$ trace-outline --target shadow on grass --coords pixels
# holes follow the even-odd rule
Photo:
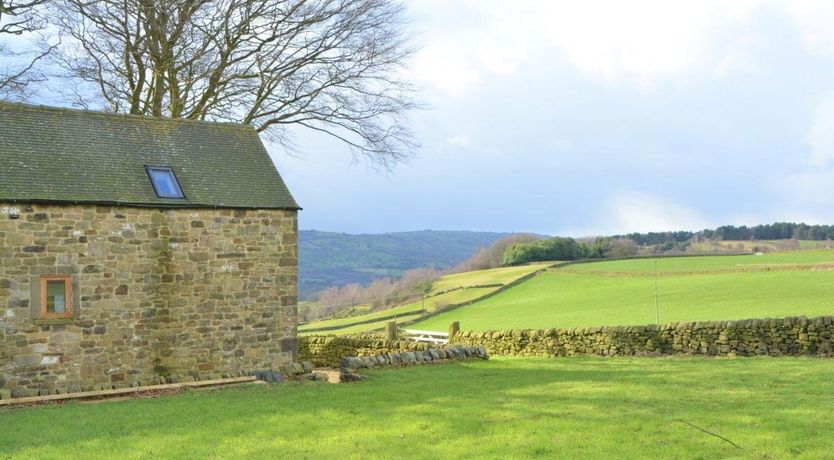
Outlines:
[[[726,437],[746,449],[743,453],[764,456],[815,455],[825,448],[825,434],[834,428],[828,416],[834,408],[829,382],[832,376],[831,361],[796,359],[628,359],[573,358],[567,359],[497,359],[493,361],[370,372],[364,382],[341,385],[311,384],[242,387],[159,398],[0,411],[0,456],[53,457],[189,458],[291,455],[315,457],[329,455],[373,457],[559,456],[596,455],[690,457],[693,451],[706,458],[740,454],[729,444],[680,422],[684,421]]]

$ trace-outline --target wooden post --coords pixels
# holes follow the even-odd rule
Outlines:
[[[657,258],[654,261],[654,296],[656,319],[656,325],[659,325],[659,314],[658,291],[658,281],[657,262]]]
[[[456,333],[460,331],[460,325],[458,321],[455,321],[450,324],[448,331],[449,335],[449,339],[451,339]]]
[[[397,339],[398,331],[397,326],[395,321],[391,321],[386,324],[386,339],[390,341],[396,341]]]

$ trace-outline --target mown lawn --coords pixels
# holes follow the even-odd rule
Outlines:
[[[776,359],[656,358],[600,358],[580,357],[557,359],[498,359],[458,364],[370,372],[364,382],[338,385],[322,384],[251,386],[157,398],[0,411],[0,458],[155,458],[751,458],[831,458],[831,435],[834,431],[834,394],[831,390],[834,368],[831,360],[791,358]],[[691,425],[727,438],[738,446],[698,430]]]

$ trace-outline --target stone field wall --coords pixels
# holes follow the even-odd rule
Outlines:
[[[417,352],[428,351],[431,347],[427,344],[404,340],[392,341],[385,340],[378,336],[362,335],[353,337],[345,336],[317,336],[313,335],[298,337],[299,359],[312,362],[315,366],[334,367],[339,367],[343,359],[350,357],[356,357],[404,352]]]
[[[484,346],[492,355],[543,356],[548,357],[578,355],[624,356],[633,355],[661,355],[680,354],[721,356],[834,356],[834,316],[812,318],[796,317],[726,321],[698,322],[643,326],[532,330],[489,331],[485,332],[463,331],[453,334],[448,345]]]
[[[0,202],[0,398],[32,396],[241,375],[257,369],[271,369],[294,361],[297,346],[295,337],[297,282],[297,212],[282,210],[184,209],[153,209],[84,205],[23,205]],[[76,315],[65,319],[38,319],[33,285],[42,274],[70,274],[77,291]],[[19,211],[19,218],[13,219],[11,209]]]
[[[478,359],[489,360],[488,350],[481,346],[450,346],[452,347],[432,348],[422,351],[410,351],[347,357],[342,360],[340,366],[343,372],[354,372],[359,369],[369,369],[379,367],[392,367],[424,364],[439,363],[457,360]]]

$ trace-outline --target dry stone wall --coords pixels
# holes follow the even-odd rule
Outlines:
[[[539,356],[552,357],[557,356],[584,355],[618,356],[623,355],[659,355],[682,354],[718,356],[834,356],[834,316],[812,318],[796,317],[726,321],[671,323],[662,325],[535,330],[516,330],[480,332],[468,331],[458,332],[451,337],[449,344],[473,346],[482,344],[492,355]]]
[[[420,343],[402,340],[394,341],[385,340],[376,336],[363,335],[355,337],[341,336],[305,336],[299,337],[299,359],[312,362],[315,366],[332,367],[339,367],[343,359],[350,357],[356,357],[406,352],[421,352],[429,350],[431,346],[425,343]]]
[[[387,353],[359,356],[346,357],[341,362],[341,369],[343,373],[352,373],[360,369],[370,369],[378,367],[394,367],[447,362],[456,360],[477,359],[489,360],[489,354],[483,346],[451,346],[453,347],[432,348],[422,351],[410,351],[394,353]]]
[[[239,375],[292,362],[296,353],[297,239],[297,212],[284,210],[182,209],[154,209],[82,205],[23,205],[0,202],[0,397],[30,396]],[[33,284],[44,274],[71,274],[76,290],[78,308],[73,318],[45,320],[34,318]]]

